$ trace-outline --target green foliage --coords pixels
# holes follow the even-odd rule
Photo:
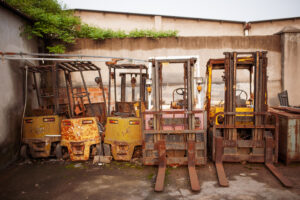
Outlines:
[[[123,30],[114,31],[110,29],[105,29],[96,27],[92,27],[86,24],[82,25],[81,26],[80,31],[79,31],[77,36],[80,38],[91,38],[97,40],[97,39],[118,38],[137,38],[146,37],[153,38],[172,37],[176,37],[178,33],[178,31],[174,31],[170,30],[166,31],[158,31],[150,29],[144,29],[146,30],[141,29],[137,29],[133,30],[128,33],[127,33]]]
[[[51,46],[47,46],[48,51],[51,53],[60,53],[61,54],[65,52],[66,47],[64,45],[60,44],[59,45]]]
[[[81,23],[79,18],[74,16],[72,12],[64,10],[62,6],[55,0],[7,0],[7,4],[8,3],[17,9],[29,16],[35,21],[33,25],[26,26],[24,31],[30,39],[33,36],[35,36],[50,40],[58,40],[64,43],[73,43],[75,40],[77,31],[76,29]]]
[[[152,38],[169,37],[176,37],[179,31],[159,31],[146,29],[144,30],[135,29],[127,33],[123,30],[114,31],[111,29],[106,29],[90,26],[86,24],[82,24],[79,18],[73,15],[73,11],[65,10],[65,6],[56,0],[6,0],[7,3],[29,16],[34,20],[34,23],[25,27],[24,32],[30,39],[34,36],[42,38],[47,42],[56,41],[60,42],[60,44],[55,46],[47,46],[48,52],[59,53],[64,53],[66,43],[74,43],[76,38],[89,38],[97,40],[97,39],[118,38],[124,38],[129,37],[133,38],[148,37]]]
[[[159,38],[166,37],[173,37],[177,36],[178,32],[178,31],[175,30],[159,31],[148,29],[143,30],[141,29],[136,29],[129,32],[128,37],[138,38],[141,37]]]

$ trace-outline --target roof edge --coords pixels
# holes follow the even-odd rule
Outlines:
[[[300,19],[300,16],[296,17],[292,17],[286,18],[280,18],[272,19],[262,20],[250,21],[247,23],[259,23],[268,22],[277,21],[292,20]]]
[[[116,11],[102,10],[84,9],[79,8],[75,8],[73,9],[69,9],[67,10],[80,11],[99,12],[107,13],[124,14],[138,15],[145,16],[159,16],[171,18],[190,19],[196,20],[215,21],[233,23],[243,24],[248,23],[259,23],[276,21],[291,20],[300,19],[300,16],[295,17],[283,18],[271,19],[263,20],[245,21],[228,20],[216,19],[203,18],[191,17],[178,16],[170,15],[153,14],[145,13],[138,13],[130,12]]]
[[[187,17],[181,16],[165,15],[157,14],[141,13],[127,12],[117,11],[99,10],[87,9],[75,8],[73,9],[69,9],[67,10],[80,11],[98,12],[110,13],[121,14],[139,15],[144,16],[160,16],[170,18],[191,19],[194,20],[214,21],[223,22],[234,23],[243,24],[247,22],[243,21],[228,20],[216,19],[201,18],[193,17]]]

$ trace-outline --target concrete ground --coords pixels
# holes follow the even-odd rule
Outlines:
[[[104,165],[94,165],[90,162],[75,163],[64,161],[49,160],[42,160],[16,163],[8,168],[0,171],[0,199],[40,199],[68,200],[87,199],[128,199],[132,200],[139,199],[193,199],[197,200],[206,199],[212,200],[217,199],[229,199],[248,200],[257,199],[280,200],[285,199],[287,200],[300,199],[300,164],[293,164],[289,166],[285,166],[281,164],[277,165],[279,170],[289,178],[295,184],[292,189],[285,189],[270,172],[265,168],[263,164],[225,164],[224,167],[230,183],[230,187],[224,189],[218,185],[215,169],[213,163],[209,162],[206,166],[197,167],[198,175],[201,187],[201,192],[197,193],[191,193],[188,176],[188,172],[186,167],[168,168],[166,173],[165,190],[161,193],[155,193],[153,190],[157,168],[149,166],[141,166],[137,164],[122,162],[114,162]]]

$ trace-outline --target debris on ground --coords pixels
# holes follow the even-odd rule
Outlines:
[[[134,158],[129,161],[132,163],[133,163],[138,166],[142,166],[142,159],[140,158]]]
[[[19,163],[19,165],[28,164],[32,164],[32,161],[28,159],[27,159],[25,160],[24,161],[24,162]]]
[[[93,164],[102,163],[109,164],[111,162],[112,158],[112,156],[102,156],[96,155],[98,156],[94,156]]]
[[[240,177],[241,176],[245,177],[247,175],[244,173],[240,173]]]

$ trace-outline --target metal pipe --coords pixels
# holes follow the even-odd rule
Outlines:
[[[101,72],[99,69],[98,72],[100,80],[100,87],[102,91],[102,95],[105,107],[104,112],[106,112],[106,101],[105,92],[102,79]]]
[[[103,56],[86,55],[76,54],[58,54],[40,53],[35,53],[17,52],[0,52],[1,55],[4,56],[25,56],[23,55],[32,56],[37,56],[62,57],[79,57],[81,60],[83,57],[96,58],[109,58],[110,60],[106,60],[108,61],[112,61],[111,60],[112,59],[121,59],[134,61],[147,62],[148,62],[147,60],[137,59],[125,57],[121,57]]]
[[[83,74],[83,73],[81,69],[82,68],[79,68],[80,70],[81,77],[83,82],[84,88],[86,92],[90,108],[91,108],[93,116],[95,117],[95,112],[91,103],[91,102],[88,90],[86,84]]]
[[[109,59],[76,59],[60,58],[40,58],[24,57],[20,58],[12,57],[4,57],[4,59],[9,60],[26,60],[43,61],[75,61],[86,62],[90,61],[97,62],[103,62],[112,61]]]
[[[37,83],[36,74],[37,73],[33,72],[34,83],[35,85],[36,93],[38,102],[38,106],[41,107],[41,103],[39,89]]]
[[[58,75],[56,67],[56,64],[54,64],[52,68],[52,81],[53,97],[54,97],[53,102],[55,106],[54,111],[54,112],[56,115],[59,114],[59,99],[58,101],[59,96],[58,89],[57,90],[58,82]]]
[[[68,84],[66,71],[64,69],[64,73],[66,85],[67,94],[69,105],[70,118],[71,117],[73,117],[73,109],[71,103],[70,91],[69,84]]]
[[[126,100],[126,74],[122,74],[121,77],[121,102],[125,102]]]
[[[110,115],[110,110],[111,104],[110,106],[111,102],[111,68],[109,65],[108,69],[109,67],[109,84],[108,91],[109,89],[108,94],[108,115]]]
[[[26,109],[27,104],[28,88],[28,67],[29,66],[25,65],[25,91],[24,106],[22,116],[21,128],[20,149],[21,149],[22,144],[23,132],[24,120]]]
[[[116,69],[114,66],[113,70],[114,68],[114,97],[115,107],[115,111],[119,111],[117,109],[117,99],[116,84]]]

